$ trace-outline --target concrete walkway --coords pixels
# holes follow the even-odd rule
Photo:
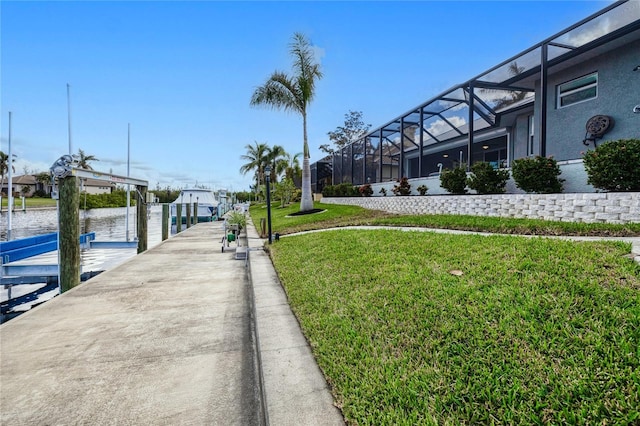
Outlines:
[[[334,407],[330,393],[293,316],[266,253],[257,249],[262,243],[252,228],[248,232],[253,249],[248,263],[235,259],[234,250],[221,251],[222,223],[218,222],[195,226],[115,268],[0,326],[0,424],[25,425],[40,424],[153,425],[233,425],[286,424],[342,424],[341,413]],[[252,303],[252,280],[255,286],[256,304]],[[253,279],[246,273],[249,264]]]

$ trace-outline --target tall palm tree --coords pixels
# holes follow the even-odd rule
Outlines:
[[[5,174],[8,174],[10,162],[11,166],[13,172],[15,172],[15,167],[13,164],[16,158],[13,158],[9,162],[9,155],[4,153],[5,152],[0,151],[0,190],[4,184]],[[15,157],[15,153],[11,156]]]
[[[91,161],[100,161],[93,155],[86,155],[82,149],[78,149],[78,160],[77,167],[81,169],[92,170],[94,169],[89,165],[90,160]]]
[[[240,171],[242,174],[246,174],[252,171],[255,171],[256,184],[257,186],[261,185],[264,180],[264,168],[267,163],[267,158],[269,151],[267,144],[254,141],[254,145],[249,144],[245,146],[247,153],[241,156],[241,159],[249,161],[240,167]]]
[[[277,109],[282,109],[299,113],[303,120],[303,168],[302,191],[300,212],[313,210],[313,202],[311,190],[311,179],[307,133],[307,109],[314,96],[316,81],[323,77],[319,64],[315,60],[311,45],[307,38],[302,33],[295,33],[290,44],[290,52],[293,58],[294,75],[290,76],[283,72],[275,71],[268,79],[263,86],[258,87],[255,91],[250,102],[252,106],[265,105]]]

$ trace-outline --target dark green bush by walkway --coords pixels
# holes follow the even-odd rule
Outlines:
[[[588,151],[583,158],[584,165],[588,175],[588,183],[592,184],[594,187],[608,191],[640,191],[640,139],[621,139],[621,140],[605,142],[599,146],[594,150]]]
[[[448,169],[443,170],[440,177],[441,186],[450,193],[458,195],[461,194],[465,194],[466,192],[467,177],[465,168],[459,167],[452,170]]]
[[[516,186],[529,193],[557,193],[562,192],[563,187],[562,183],[564,180],[559,178],[561,171],[555,159],[539,156],[532,158],[523,158],[512,161],[512,173]]]
[[[507,180],[509,179],[509,171],[496,169],[488,162],[477,162],[471,166],[472,175],[467,179],[467,183],[470,188],[476,190],[478,194],[495,194],[504,193]]]

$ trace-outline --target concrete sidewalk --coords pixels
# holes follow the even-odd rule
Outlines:
[[[221,252],[222,222],[197,225],[50,301],[0,326],[0,424],[53,424],[140,425],[144,424],[295,425],[319,425],[344,424],[340,411],[335,407],[326,383],[291,311],[271,263],[252,225],[248,230],[250,253],[248,261],[236,260],[234,246]],[[246,248],[247,241],[245,237],[239,243]]]
[[[249,250],[248,265],[254,294],[257,329],[257,338],[262,370],[264,400],[266,404],[268,420],[271,425],[344,425],[342,414],[333,404],[333,399],[327,384],[314,358],[310,348],[288,303],[287,298],[267,253],[262,250],[265,240],[260,239],[249,218],[247,233]]]

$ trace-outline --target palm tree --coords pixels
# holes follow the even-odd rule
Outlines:
[[[286,165],[285,166],[285,177],[294,181],[295,181],[294,177],[298,176],[298,180],[301,173],[301,169],[299,161],[299,157],[303,156],[302,155],[302,151],[293,155],[287,153],[283,161]]]
[[[92,170],[94,169],[89,165],[90,160],[91,161],[99,161],[95,156],[91,155],[86,155],[82,149],[78,149],[78,160],[77,167],[81,169]]]
[[[256,184],[257,186],[261,185],[264,180],[264,167],[266,167],[269,150],[267,144],[254,141],[254,145],[249,144],[245,146],[247,153],[241,156],[241,159],[249,161],[240,167],[240,172],[245,175],[251,171],[255,171]]]
[[[5,174],[7,174],[9,170],[9,158],[8,154],[3,153],[5,152],[0,151],[0,190],[4,185]],[[11,167],[13,172],[15,172],[15,167],[12,163],[16,160],[13,158],[11,161]],[[16,157],[15,154],[11,156]]]
[[[283,147],[279,145],[274,145],[269,151],[267,158],[268,163],[271,165],[271,181],[275,183],[278,181],[277,177],[281,175],[285,170],[286,166],[283,167],[282,160],[286,157],[287,153]]]
[[[300,212],[313,210],[313,202],[311,190],[311,180],[307,134],[307,108],[314,96],[316,80],[323,78],[319,64],[316,63],[310,43],[304,35],[296,32],[290,45],[290,52],[293,58],[294,75],[290,76],[283,72],[275,71],[264,84],[256,89],[250,102],[252,106],[265,105],[277,109],[282,109],[299,113],[303,120],[303,168],[302,191]]]

